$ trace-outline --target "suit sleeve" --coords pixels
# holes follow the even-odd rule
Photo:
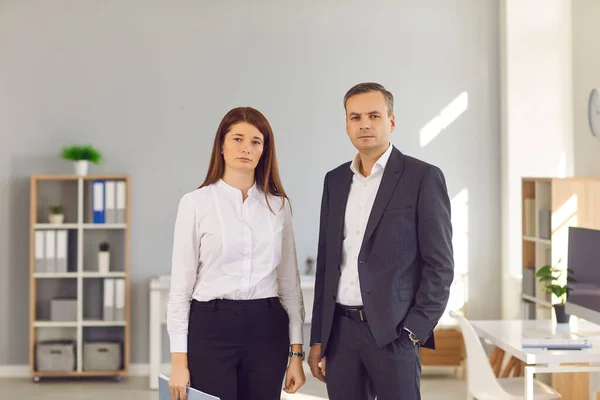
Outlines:
[[[442,171],[436,167],[430,167],[423,180],[420,188],[417,209],[417,224],[419,249],[422,260],[422,276],[419,287],[416,293],[414,302],[405,320],[404,325],[417,336],[422,343],[426,342],[444,312],[448,302],[450,289],[454,276],[454,261],[452,241],[451,208],[444,176]]]
[[[322,320],[325,278],[326,264],[326,240],[328,212],[328,173],[324,180],[320,217],[320,221],[316,269],[314,300],[311,327],[311,332],[310,345],[321,343],[321,338]]]

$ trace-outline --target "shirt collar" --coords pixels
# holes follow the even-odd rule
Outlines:
[[[392,150],[393,145],[389,143],[387,150],[383,153],[375,163],[372,169],[371,174],[372,175],[380,171],[384,170],[390,157]],[[360,155],[358,152],[350,166],[350,168],[354,174],[359,174],[357,175],[363,176],[359,171],[360,159]]]
[[[227,192],[232,195],[240,196],[242,195],[241,190],[238,189],[232,186],[227,183],[222,179],[219,179],[219,181],[217,181],[217,185],[222,188]],[[257,194],[259,189],[258,188],[255,181],[248,191],[248,197],[252,197],[256,195]]]

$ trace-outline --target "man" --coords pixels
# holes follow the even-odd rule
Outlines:
[[[390,134],[394,130],[393,95],[377,83],[361,83],[350,89],[344,98],[347,134],[358,152],[353,162],[346,163],[327,173],[324,183],[321,211],[309,364],[313,375],[327,384],[330,400],[377,400],[420,399],[420,366],[419,347],[435,348],[433,330],[447,306],[450,286],[454,276],[450,203],[444,176],[439,168],[403,154],[390,143]]]

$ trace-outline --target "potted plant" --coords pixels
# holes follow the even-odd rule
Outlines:
[[[103,242],[99,244],[98,263],[98,272],[102,274],[109,274],[110,255],[109,250],[110,246],[108,242]]]
[[[54,224],[62,224],[64,220],[64,207],[61,205],[53,205],[49,207],[49,223]]]
[[[75,165],[75,173],[78,175],[87,175],[90,162],[98,165],[102,162],[102,157],[100,153],[90,145],[86,145],[84,146],[71,146],[63,148],[62,153],[62,158],[66,160],[74,161]]]
[[[556,298],[557,303],[553,304],[557,323],[568,323],[570,319],[570,315],[565,312],[565,306],[567,291],[567,287],[566,280],[560,280],[564,271],[558,269],[549,265],[546,265],[537,270],[535,275],[544,285],[543,290],[553,294]]]

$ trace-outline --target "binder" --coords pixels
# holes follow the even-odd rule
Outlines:
[[[115,290],[114,278],[105,278],[103,288],[103,319],[109,321],[113,321],[115,318],[114,300]]]
[[[67,230],[58,230],[56,233],[56,256],[55,271],[58,273],[63,273],[67,272],[67,253],[68,241]]]
[[[539,230],[539,238],[544,239],[551,239],[551,214],[550,210],[539,210],[538,214]]]
[[[116,182],[113,180],[106,180],[105,183],[105,223],[117,223],[116,212]]]
[[[94,180],[92,187],[92,199],[93,219],[93,223],[99,224],[100,223],[105,223],[105,184],[103,180]]]
[[[44,245],[45,231],[35,230],[34,240],[35,262],[35,272],[46,272],[45,253],[45,243]]]
[[[524,202],[525,224],[524,228],[525,228],[525,236],[535,237],[536,233],[535,218],[536,211],[535,207],[536,207],[534,199],[525,199]]]
[[[56,272],[56,230],[47,230],[45,233],[45,260],[46,272]]]
[[[173,400],[168,386],[169,379],[165,374],[160,374],[158,378],[159,382],[159,400]],[[190,387],[188,387],[186,391],[187,395],[187,400],[220,400],[220,398]]]
[[[125,279],[120,278],[115,280],[115,303],[114,301],[115,309],[115,321],[125,321]]]
[[[127,195],[126,190],[126,185],[125,181],[116,181],[116,223],[126,223],[126,199]]]

